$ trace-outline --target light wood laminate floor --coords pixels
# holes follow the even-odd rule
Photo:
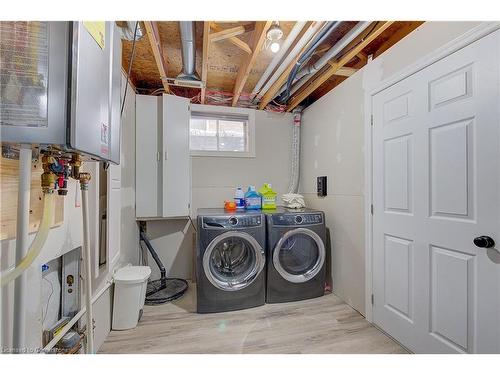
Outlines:
[[[195,285],[192,284],[184,297],[172,303],[156,306],[145,306],[143,317],[136,329],[125,331],[112,331],[100,349],[99,353],[284,353],[406,353],[405,349],[365,320],[361,315],[333,294],[310,300],[281,304],[270,304],[246,310],[213,314],[196,314],[195,309]]]

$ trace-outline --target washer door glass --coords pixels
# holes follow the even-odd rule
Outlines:
[[[208,279],[213,285],[222,290],[229,291],[234,291],[242,289],[251,284],[257,277],[265,266],[265,254],[262,248],[256,240],[247,233],[230,231],[222,234],[214,239],[209,245],[204,253],[203,262],[203,266],[205,274]]]
[[[273,253],[273,263],[276,269],[284,279],[291,282],[298,283],[307,281],[316,276],[323,266],[325,259],[325,249],[324,244],[320,237],[314,232],[306,228],[300,228],[287,231],[278,242]]]

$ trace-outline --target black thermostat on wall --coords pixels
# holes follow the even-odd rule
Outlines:
[[[317,194],[320,198],[321,197],[327,196],[327,176],[320,176],[318,177],[317,178]]]

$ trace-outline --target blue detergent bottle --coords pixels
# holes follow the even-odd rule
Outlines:
[[[261,209],[262,205],[262,198],[260,194],[256,191],[255,186],[250,185],[246,193],[245,194],[245,205],[246,209],[252,210],[256,210]]]

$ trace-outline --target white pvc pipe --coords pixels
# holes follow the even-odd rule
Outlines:
[[[343,37],[332,47],[314,64],[304,68],[299,71],[294,79],[290,94],[294,93],[308,81],[310,77],[321,69],[330,60],[336,56],[350,43],[366,29],[371,23],[370,21],[360,21]],[[286,88],[287,84],[285,83],[277,92],[276,96],[280,95]]]
[[[263,85],[279,63],[288,50],[295,39],[306,24],[306,21],[297,21],[288,35],[280,49],[280,51],[276,54],[259,80],[252,91],[252,97],[258,93]]]
[[[86,308],[85,306],[62,328],[61,328],[51,341],[42,349],[43,352],[48,353],[64,336],[81,318],[86,312]],[[106,291],[107,291],[113,282],[110,280],[108,280],[103,288],[92,298],[91,302],[92,306],[102,295]]]
[[[285,70],[294,58],[299,54],[302,49],[320,29],[325,24],[321,22],[317,22],[314,26],[308,28],[308,29],[297,43],[292,49],[285,59],[280,65],[265,85],[260,91],[259,97],[263,96],[280,76]]]
[[[88,196],[88,192],[87,187],[82,187],[81,191],[82,193],[82,204],[83,226],[83,258],[84,268],[83,266],[84,274],[83,274],[85,285],[85,296],[86,318],[86,354],[94,354],[93,320],[92,295],[91,263],[90,236],[89,229]]]
[[[16,239],[16,265],[20,263],[27,253],[28,248],[29,226],[30,195],[31,175],[32,149],[31,144],[22,144],[20,148],[19,159],[19,176],[18,193]],[[26,328],[26,290],[27,274],[22,274],[15,280],[14,299],[13,347],[18,350],[22,350],[25,348]]]

